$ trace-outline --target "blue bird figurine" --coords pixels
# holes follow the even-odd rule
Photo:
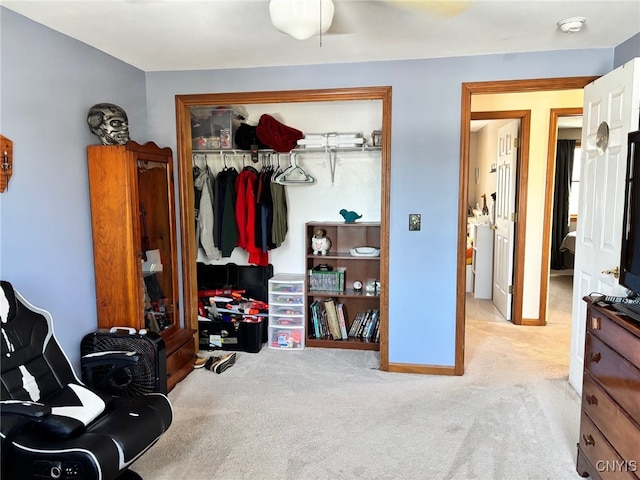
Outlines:
[[[362,217],[363,216],[353,211],[348,211],[345,209],[341,209],[339,213],[340,213],[345,220],[345,223],[353,223],[358,219]]]

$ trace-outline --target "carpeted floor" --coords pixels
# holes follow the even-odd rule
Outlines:
[[[490,301],[468,300],[464,376],[450,377],[379,372],[376,352],[308,348],[301,351],[272,351],[265,346],[258,354],[238,352],[236,364],[220,375],[203,369],[194,371],[170,393],[175,416],[173,425],[154,447],[134,464],[134,470],[147,480],[181,479],[252,480],[319,480],[323,479],[458,480],[580,479],[575,470],[575,454],[579,423],[579,397],[567,382],[569,354],[570,310],[567,318],[566,305],[551,312],[547,327],[517,327],[499,317]],[[561,304],[566,294],[555,292],[554,304]]]

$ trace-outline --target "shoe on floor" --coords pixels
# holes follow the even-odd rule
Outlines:
[[[205,368],[218,374],[222,373],[227,369],[235,364],[236,357],[236,353],[234,352],[215,357],[211,357],[211,362],[207,362]]]
[[[196,357],[193,367],[196,368],[200,368],[204,367],[208,359],[207,357]]]
[[[220,357],[215,356],[211,356],[207,358],[203,366],[204,366],[204,368],[211,371],[214,364],[214,362],[218,362]]]

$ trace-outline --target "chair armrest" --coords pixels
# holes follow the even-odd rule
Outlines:
[[[0,413],[3,415],[7,414],[10,415],[16,415],[37,420],[45,418],[51,414],[51,407],[45,405],[37,402],[13,400],[8,400],[0,402]]]

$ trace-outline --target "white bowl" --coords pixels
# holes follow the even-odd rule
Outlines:
[[[376,257],[380,256],[380,249],[373,247],[368,247],[356,247],[350,249],[350,256],[369,256]]]

